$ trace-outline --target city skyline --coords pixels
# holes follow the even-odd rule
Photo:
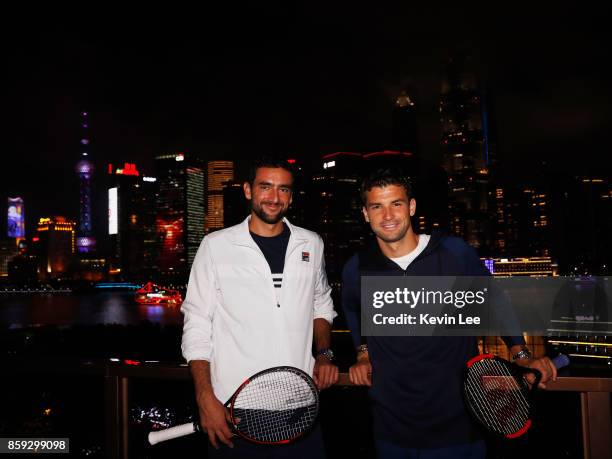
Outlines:
[[[605,42],[596,11],[537,7],[526,16],[520,11],[509,12],[501,19],[483,10],[455,7],[444,10],[405,6],[394,11],[377,8],[347,11],[331,6],[322,14],[311,8],[277,8],[249,7],[242,14],[219,10],[209,11],[204,23],[172,22],[148,25],[127,19],[114,21],[113,34],[92,24],[52,22],[44,27],[21,30],[4,43],[9,71],[3,75],[5,108],[2,117],[6,152],[0,194],[23,197],[33,213],[74,214],[74,206],[66,201],[75,178],[63,163],[72,163],[79,153],[79,113],[88,109],[91,117],[91,159],[99,167],[112,163],[135,162],[144,170],[153,170],[154,156],[181,151],[194,152],[211,159],[233,159],[267,151],[292,154],[300,158],[312,158],[338,151],[381,151],[391,144],[394,101],[404,90],[415,103],[422,157],[435,161],[441,157],[439,107],[445,67],[450,57],[467,54],[488,91],[499,156],[512,175],[540,175],[542,160],[564,171],[575,170],[586,175],[607,165],[606,139],[610,124],[610,88],[604,66]],[[587,32],[574,32],[577,25],[589,23]],[[41,197],[40,190],[54,190]]]

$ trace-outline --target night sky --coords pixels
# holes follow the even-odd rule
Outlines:
[[[389,147],[393,98],[406,88],[417,107],[423,157],[436,161],[440,158],[438,101],[445,62],[453,55],[467,54],[488,88],[499,159],[522,180],[542,169],[542,160],[555,169],[583,173],[601,173],[608,164],[612,97],[606,17],[602,12],[554,5],[551,9],[504,4],[508,10],[416,9],[411,1],[402,7],[357,8],[354,3],[345,6],[273,7],[229,7],[224,10],[164,12],[155,19],[123,12],[80,13],[79,19],[53,18],[5,27],[2,33],[2,160],[0,198],[19,195],[25,198],[29,225],[42,214],[66,214],[76,218],[78,201],[74,168],[79,152],[79,111],[86,109],[91,115],[91,152],[100,170],[107,162],[134,161],[147,172],[153,172],[153,155],[180,150],[198,153],[206,158],[243,157],[262,152],[286,152],[304,159],[335,151],[372,151]]]

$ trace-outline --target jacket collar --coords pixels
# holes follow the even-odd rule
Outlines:
[[[249,215],[245,220],[232,228],[229,237],[230,240],[233,244],[238,245],[256,248],[257,246],[250,234],[249,227],[249,223],[251,216]],[[290,241],[307,241],[308,239],[300,228],[292,225],[286,218],[283,218],[283,222],[287,225],[290,231]]]
[[[360,252],[360,264],[369,268],[386,268],[394,270],[404,271],[395,263],[383,254],[375,238],[364,248]],[[434,253],[438,248],[445,236],[444,232],[440,230],[434,230],[427,245],[423,251],[413,262],[413,263]]]

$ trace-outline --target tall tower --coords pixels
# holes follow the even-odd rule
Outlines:
[[[308,206],[309,214],[308,221],[312,228],[322,236],[325,242],[326,267],[330,283],[339,287],[342,267],[355,250],[363,245],[365,236],[363,218],[361,212],[362,205],[359,192],[360,176],[363,170],[363,154],[355,152],[335,152],[321,156],[320,169],[313,174],[309,190],[310,195],[308,201],[303,204]]]
[[[156,217],[157,245],[157,274],[169,279],[174,278],[185,281],[199,245],[204,235],[205,195],[205,163],[196,157],[186,153],[177,153],[156,156],[157,186]]]
[[[207,233],[213,231],[224,228],[224,210],[223,195],[224,183],[234,179],[234,165],[233,161],[208,161],[207,212],[205,227]]]
[[[88,253],[95,250],[96,242],[92,232],[92,178],[94,170],[93,164],[90,160],[88,151],[90,142],[88,133],[89,129],[88,112],[81,112],[81,129],[80,148],[81,150],[80,159],[75,169],[79,179],[79,219],[77,235],[77,249],[79,253]]]
[[[488,134],[487,111],[474,75],[467,70],[466,59],[454,59],[448,64],[446,78],[443,84],[440,105],[440,113],[442,128],[442,144],[444,159],[444,166],[449,178],[449,189],[450,225],[455,234],[465,239],[476,248],[486,248],[492,245],[491,238],[489,201],[490,163],[490,144]]]
[[[118,169],[111,164],[108,165],[109,223],[108,233],[111,246],[111,274],[118,274],[120,278],[127,280],[148,280],[154,271],[155,258],[155,212],[156,178],[141,175],[135,163],[126,163]]]

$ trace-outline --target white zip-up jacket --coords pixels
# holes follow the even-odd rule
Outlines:
[[[331,323],[336,316],[325,271],[322,239],[314,232],[295,226],[284,220],[291,232],[286,252],[280,300],[277,301],[270,268],[263,254],[249,233],[249,217],[238,225],[212,233],[203,239],[192,265],[186,297],[181,308],[184,317],[182,352],[185,360],[206,360],[210,362],[211,380],[216,397],[224,404],[245,379],[257,372],[272,367],[286,365],[297,367],[312,375],[315,360],[312,356],[313,320],[321,317]]]

